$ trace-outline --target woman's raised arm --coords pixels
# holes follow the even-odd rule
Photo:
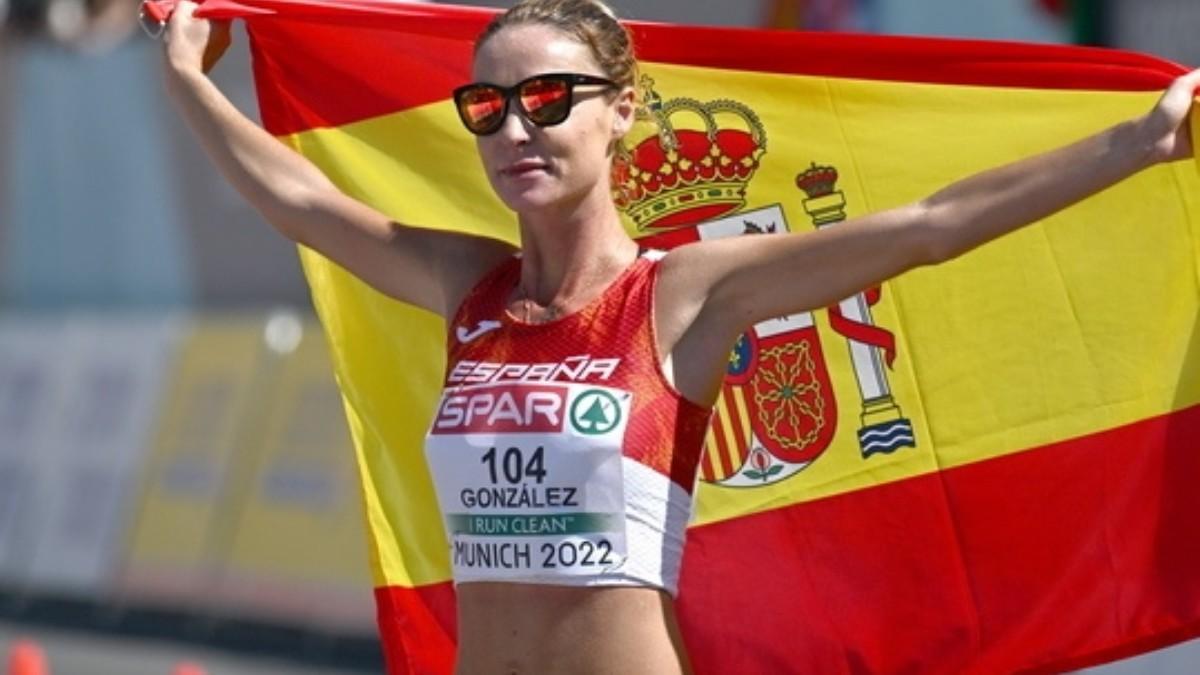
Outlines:
[[[733,237],[680,247],[667,256],[660,279],[658,313],[661,347],[693,362],[708,362],[727,351],[729,342],[741,331],[759,321],[832,304],[916,266],[949,260],[982,244],[1052,214],[1154,164],[1190,157],[1194,148],[1187,121],[1200,80],[1199,69],[1177,79],[1149,113],[1066,146],[963,179],[914,204],[853,219],[833,228],[781,237]],[[717,377],[710,373],[695,389],[711,390]]]
[[[204,73],[207,45],[227,43],[228,25],[194,18],[195,3],[185,1],[178,4],[166,28],[165,86],[184,119],[223,175],[272,225],[291,240],[318,251],[385,294],[444,315],[454,311],[458,301],[482,273],[512,250],[507,244],[493,240],[401,225],[374,209],[343,194],[313,163],[291,150],[238,111]]]

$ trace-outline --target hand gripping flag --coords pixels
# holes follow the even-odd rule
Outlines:
[[[1200,440],[1200,181],[1191,162],[1153,168],[1038,224],[936,268],[919,269],[827,308],[763,322],[737,340],[702,460],[697,510],[685,553],[679,605],[687,646],[700,673],[869,672],[986,673],[1079,668],[1200,635]],[[614,170],[614,198],[633,235],[661,248],[710,237],[796,235],[920,198],[959,177],[1062,144],[1147,111],[1181,67],[1138,54],[1052,46],[755,31],[633,23],[643,66],[647,114]],[[403,222],[516,241],[515,220],[494,198],[449,99],[451,88],[468,80],[472,41],[492,14],[490,10],[367,0],[208,0],[201,14],[247,20],[263,123],[272,134],[316,163],[342,190]],[[447,547],[420,447],[443,369],[444,325],[435,317],[383,297],[310,251],[300,251],[316,305],[329,337],[360,465],[369,523],[381,631],[391,673],[447,672],[453,662],[455,623]]]

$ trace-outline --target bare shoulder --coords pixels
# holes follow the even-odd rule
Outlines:
[[[711,337],[720,341],[725,339],[724,321],[715,315],[716,307],[710,302],[715,286],[726,272],[730,259],[727,240],[710,240],[685,244],[669,251],[661,261],[655,296],[655,312],[660,352],[664,355],[673,351],[676,344],[686,333],[714,333]]]
[[[699,402],[714,401],[721,377],[722,368],[736,332],[720,307],[710,301],[714,285],[720,278],[724,250],[723,239],[686,244],[671,250],[661,261],[655,296],[655,315],[657,346],[660,358],[672,360],[673,385],[688,399]]]
[[[703,265],[705,257],[705,248],[701,242],[697,242],[683,245],[668,251],[660,261],[655,293],[655,313],[661,341],[666,341],[668,349],[673,340],[668,337],[673,333],[672,326],[681,323],[686,324],[698,309],[696,305],[698,295],[697,282],[700,281],[698,271]]]
[[[661,261],[656,294],[656,314],[660,324],[682,322],[684,330],[694,321],[703,309],[714,289],[733,261],[730,255],[731,241],[726,239],[716,239],[685,244],[669,251]]]
[[[659,283],[660,288],[665,284],[669,286],[678,284],[684,287],[694,286],[695,282],[704,279],[706,266],[712,263],[718,253],[717,240],[710,240],[687,243],[667,251],[660,262]]]

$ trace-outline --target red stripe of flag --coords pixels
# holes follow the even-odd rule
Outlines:
[[[725,432],[725,428],[722,415],[718,413],[713,415],[711,424],[712,434],[717,446],[717,450],[725,476],[728,477],[734,473],[734,469],[731,463],[729,450]],[[725,405],[728,406],[727,400]]]
[[[740,466],[744,461],[746,456],[746,443],[748,436],[737,400],[735,393],[735,386],[725,384],[724,389],[731,425],[735,440],[734,447],[730,448],[730,461]]]
[[[791,672],[795,663],[812,672],[1000,673],[1031,669],[1062,672],[1200,636],[1200,537],[1195,534],[1200,495],[1194,484],[1199,471],[1200,406],[1110,431],[923,476],[689,530],[680,594],[681,622],[697,672]],[[746,616],[787,616],[787,622],[759,621],[747,633]]]
[[[444,6],[416,10],[408,4],[358,2],[337,11],[313,0],[255,0],[241,4],[210,0],[205,5],[209,15],[224,16],[269,8],[286,10],[286,17],[258,16],[248,19],[264,126],[276,135],[344,124],[448,99],[454,87],[469,80],[473,40],[493,12]],[[911,82],[1111,91],[1160,89],[1185,69],[1165,61],[1134,53],[1092,48],[924,38],[806,33],[633,23],[642,59],[662,63],[789,74]]]
[[[1200,537],[1195,536],[1200,493],[1193,484],[1200,471],[1194,438],[1200,437],[1199,406],[1098,434],[854,492],[689,529],[679,601],[681,622],[696,673],[794,672],[799,663],[810,672],[906,672],[939,673],[1058,672],[1077,669],[1200,636]],[[453,586],[448,582],[414,588],[378,588],[381,624],[393,672],[448,672],[454,635]]]
[[[451,583],[445,582],[413,588],[394,586],[376,588],[375,593],[381,641],[389,674],[408,673],[414,674],[451,673],[453,669],[457,628],[454,589]]]
[[[712,449],[706,444],[702,450],[701,467],[702,470],[701,479],[710,482],[718,480],[718,476],[716,472],[716,468],[713,463],[712,454]]]

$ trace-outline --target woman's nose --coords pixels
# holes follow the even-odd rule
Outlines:
[[[530,140],[531,132],[529,127],[532,123],[527,120],[516,105],[510,105],[502,124],[500,128],[496,133],[508,141],[518,145],[526,143]]]

